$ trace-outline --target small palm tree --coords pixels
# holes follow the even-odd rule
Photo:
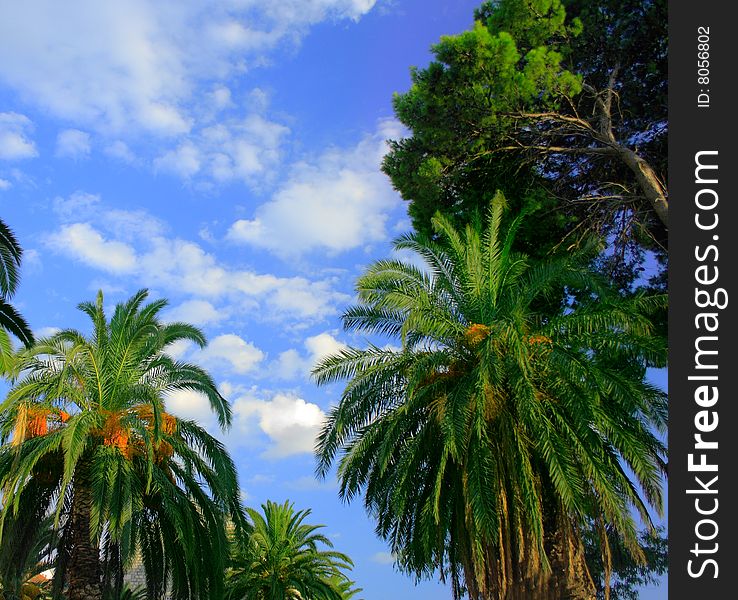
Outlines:
[[[163,299],[145,304],[147,293],[144,289],[119,306],[108,321],[100,292],[95,303],[82,303],[79,308],[91,318],[94,332],[88,337],[75,330],[64,330],[18,355],[21,376],[0,407],[0,481],[4,504],[0,517],[16,514],[31,485],[45,493],[61,530],[54,581],[54,593],[58,596],[64,587],[67,600],[100,600],[104,593],[120,594],[124,567],[139,553],[143,559],[150,598],[161,598],[169,581],[173,598],[218,598],[223,592],[222,575],[228,551],[225,530],[226,514],[240,527],[246,520],[239,503],[236,470],[223,445],[197,424],[166,413],[166,395],[177,390],[193,390],[205,394],[224,428],[230,423],[230,408],[207,373],[193,364],[176,361],[165,352],[170,344],[185,339],[204,347],[205,340],[200,330],[183,323],[162,323],[157,316],[167,303]],[[0,536],[6,535],[0,519]]]
[[[0,374],[9,373],[12,369],[9,361],[12,354],[12,348],[7,332],[11,333],[27,346],[31,345],[33,341],[33,335],[26,321],[9,302],[16,290],[19,282],[19,271],[22,254],[22,250],[12,230],[0,218]]]
[[[253,523],[253,529],[241,544],[237,544],[227,580],[227,598],[234,600],[338,600],[353,597],[352,583],[344,573],[354,565],[347,555],[329,549],[334,546],[327,537],[316,532],[324,525],[309,525],[303,522],[310,514],[311,510],[295,511],[293,505],[288,502],[280,505],[268,500],[262,507],[264,515],[251,508],[246,509]],[[321,550],[320,545],[326,546],[329,550]]]
[[[653,432],[665,430],[666,395],[644,381],[646,367],[665,364],[665,342],[654,334],[649,314],[665,304],[664,297],[619,297],[590,271],[586,255],[572,255],[549,260],[533,260],[512,250],[518,218],[507,228],[502,228],[503,198],[495,198],[486,230],[478,221],[459,232],[440,214],[434,218],[438,242],[414,233],[398,239],[396,249],[414,251],[425,261],[425,270],[399,260],[382,260],[372,264],[356,284],[360,303],[344,312],[344,327],[361,332],[397,336],[403,346],[398,350],[374,346],[349,348],[323,360],[313,372],[319,385],[348,380],[339,404],[331,411],[318,441],[318,474],[325,475],[337,459],[341,496],[348,501],[363,493],[368,512],[377,518],[377,532],[388,541],[401,566],[420,577],[437,571],[451,579],[454,595],[479,599],[592,598],[595,589],[586,567],[580,533],[592,521],[618,532],[638,556],[637,527],[630,513],[633,507],[649,523],[649,506],[661,511],[665,448]]]
[[[148,600],[148,596],[146,588],[132,588],[126,584],[122,588],[120,592],[113,600]]]

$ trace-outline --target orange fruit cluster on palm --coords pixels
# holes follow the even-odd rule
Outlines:
[[[487,325],[475,323],[469,326],[465,331],[464,336],[466,340],[470,345],[475,346],[479,344],[489,336],[491,329]]]
[[[118,448],[127,459],[131,456],[129,445],[130,433],[121,422],[121,414],[116,412],[111,412],[108,416],[101,432],[103,439],[103,443],[107,446],[113,446]]]
[[[69,420],[70,415],[62,410],[45,406],[35,406],[21,405],[18,411],[13,439],[13,444],[18,445],[26,439],[45,435],[61,426]],[[130,459],[134,452],[145,454],[142,440],[132,439],[130,428],[122,422],[122,417],[126,414],[120,412],[102,411],[106,416],[105,423],[98,433],[103,439],[104,445],[118,448],[126,458]],[[151,406],[141,405],[130,410],[146,423],[147,430],[154,431],[154,415]],[[160,431],[167,435],[175,435],[177,428],[177,421],[175,416],[162,412],[160,416]],[[171,457],[174,452],[173,447],[168,442],[161,440],[156,444],[155,451],[157,458],[162,459]]]
[[[134,438],[132,441],[129,429],[121,423],[121,413],[111,413],[108,417],[102,432],[105,445],[117,447],[126,458],[131,458],[134,452],[145,454],[143,446],[143,440]],[[146,422],[147,429],[151,432],[154,428],[154,414],[152,408],[146,405],[135,406],[131,411],[137,415],[142,421]],[[160,416],[160,430],[167,435],[173,435],[177,428],[177,422],[175,416],[162,412]],[[161,440],[155,445],[155,453],[159,459],[172,457],[174,448],[168,442]]]
[[[31,406],[24,404],[19,407],[16,419],[15,430],[13,438],[16,445],[27,439],[44,435],[66,422],[69,418],[69,414],[59,409],[46,406]]]
[[[176,418],[168,413],[162,412],[160,414],[160,428],[162,432],[168,435],[172,435],[176,432],[177,426]],[[148,405],[140,405],[132,409],[140,419],[147,422],[149,430],[153,430],[154,424],[154,413],[152,407]]]
[[[543,335],[530,335],[527,340],[529,345],[543,344],[550,345],[553,343],[551,338],[547,336]]]

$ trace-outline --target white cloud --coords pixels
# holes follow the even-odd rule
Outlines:
[[[99,221],[106,231],[121,241],[147,241],[165,233],[166,227],[164,223],[142,209],[132,210],[108,209],[101,212]]]
[[[167,411],[181,418],[195,420],[203,424],[213,424],[215,420],[208,398],[201,393],[190,390],[177,390],[167,394],[165,400]]]
[[[168,7],[157,8],[146,2],[134,0],[125,4],[92,2],[82,0],[59,3],[52,0],[37,0],[14,5],[0,4],[0,77],[25,98],[58,117],[113,131],[122,131],[128,124],[157,133],[178,133],[187,129],[184,117],[179,115],[178,100],[187,94],[182,52],[178,48],[174,35],[166,34],[164,18],[169,14],[174,32],[182,24]]]
[[[66,198],[61,197],[57,197],[52,200],[52,210],[63,220],[78,220],[81,218],[86,218],[97,210],[100,203],[100,196],[96,194],[92,194],[79,190],[74,192]]]
[[[132,273],[136,266],[136,254],[132,247],[124,243],[113,240],[106,240],[100,233],[87,223],[75,223],[70,225],[65,225],[56,233],[50,236],[47,240],[52,249],[73,257],[90,266],[112,273],[121,274]]]
[[[33,128],[33,124],[26,116],[13,112],[4,112],[0,114],[0,160],[14,160],[30,158],[34,157],[38,155],[34,142],[28,137]]]
[[[189,351],[193,346],[193,342],[186,340],[178,340],[168,345],[165,350],[166,354],[176,360],[182,359]]]
[[[396,560],[396,556],[394,554],[386,552],[378,552],[371,556],[371,559],[373,562],[384,565],[389,565],[393,564]]]
[[[331,18],[346,18],[357,20],[375,5],[376,0],[285,0],[281,2],[270,2],[266,3],[259,0],[245,0],[245,5],[258,6],[266,17],[275,23],[310,24]]]
[[[186,295],[208,302],[221,299],[239,303],[241,309],[257,310],[260,318],[267,320],[318,321],[337,312],[336,304],[346,302],[350,297],[334,290],[334,281],[330,279],[312,280],[302,277],[279,277],[271,274],[231,268],[194,242],[163,236],[164,225],[143,211],[121,211],[99,210],[95,216],[106,229],[106,235],[88,222],[65,224],[55,233],[47,237],[47,245],[53,250],[92,267],[114,274],[129,276],[143,286]],[[62,201],[59,205],[59,210],[70,208]]]
[[[198,176],[207,177],[219,182],[238,180],[249,183],[255,181],[257,176],[263,176],[279,161],[283,140],[289,132],[288,128],[254,111],[243,117],[220,118],[217,123],[208,125],[193,131],[191,135],[176,148],[163,153],[154,160],[154,165],[157,170],[170,173],[186,179]]]
[[[57,157],[63,157],[75,159],[84,158],[90,155],[91,147],[90,134],[76,129],[68,129],[58,133],[55,153]]]
[[[296,349],[290,349],[279,354],[278,358],[273,367],[274,373],[283,379],[290,379],[299,376],[308,376],[310,372],[319,361],[328,356],[336,353],[345,348],[344,344],[327,332],[323,332],[317,335],[306,338],[304,342],[305,353],[301,354]]]
[[[44,338],[52,336],[61,331],[60,327],[50,326],[45,326],[47,327],[42,327],[38,329],[34,330],[34,336],[38,339]]]
[[[201,165],[201,159],[200,152],[196,146],[190,141],[186,141],[173,150],[167,152],[155,159],[154,164],[156,169],[175,174],[183,178],[189,178],[195,175],[200,171]]]
[[[334,253],[345,251],[387,238],[386,223],[390,211],[400,204],[399,197],[392,189],[388,179],[380,171],[380,162],[387,150],[385,139],[394,132],[394,122],[381,122],[378,132],[361,140],[355,147],[348,149],[330,148],[313,162],[301,162],[293,165],[286,181],[275,193],[270,201],[257,208],[253,219],[241,219],[232,224],[227,236],[230,240],[266,249],[282,257],[290,257],[316,249],[322,249]]]
[[[117,140],[105,147],[104,151],[107,155],[127,163],[131,163],[135,162],[136,158],[134,154],[126,143],[121,140]]]
[[[297,377],[305,372],[305,360],[296,349],[289,349],[280,353],[272,369],[275,375],[283,379],[291,379]]]
[[[140,273],[145,282],[152,280],[167,288],[209,299],[227,296],[236,296],[246,301],[250,299],[264,302],[267,308],[260,313],[263,318],[268,318],[289,316],[294,319],[320,319],[335,312],[335,302],[347,300],[347,296],[333,291],[331,281],[313,281],[300,277],[279,277],[269,274],[262,274],[244,270],[230,269],[218,262],[214,256],[205,252],[199,245],[189,241],[159,237],[152,240],[152,247],[141,256]]]
[[[291,394],[277,394],[270,400],[266,401],[247,396],[237,399],[233,406],[235,420],[242,432],[249,433],[252,429],[252,423],[256,423],[261,431],[266,434],[272,443],[265,453],[266,457],[281,458],[296,454],[313,452],[316,438],[325,420],[325,414],[317,405]]]
[[[1,178],[0,179],[0,190],[6,190],[11,188],[12,186],[11,182],[5,179]]]
[[[230,89],[224,85],[218,83],[209,94],[210,99],[213,107],[217,112],[235,106],[232,100],[232,95]]]
[[[225,334],[215,337],[198,355],[198,361],[208,366],[214,370],[223,370],[227,365],[227,370],[239,374],[245,374],[255,369],[264,358],[265,354],[251,343],[234,334]]]
[[[211,90],[230,75],[263,63],[265,56],[281,42],[296,44],[312,25],[328,19],[358,19],[373,7],[375,0],[285,0],[281,2],[264,2],[260,0],[223,0],[207,3],[190,0],[130,0],[124,3],[76,0],[60,3],[54,0],[31,0],[21,3],[0,3],[0,79],[24,99],[53,116],[99,131],[115,134],[143,132],[163,136],[188,134],[197,116],[194,109]]]
[[[346,348],[347,346],[328,333],[324,332],[315,336],[308,337],[305,342],[305,346],[310,354],[311,364],[311,369],[316,363],[330,355],[334,354]]]
[[[169,321],[178,321],[200,326],[217,323],[224,319],[227,316],[226,311],[217,309],[214,305],[207,301],[203,300],[189,300],[167,311],[165,318]]]
[[[163,222],[143,210],[137,209],[126,210],[105,208],[101,201],[100,195],[78,190],[66,197],[55,197],[51,203],[51,208],[62,222],[80,221],[99,223],[106,233],[122,242],[132,242],[138,240],[146,241],[164,234],[166,228]]]
[[[241,120],[222,121],[216,125],[204,129],[201,133],[201,145],[207,149],[208,154],[209,170],[213,178],[220,181],[238,179],[248,181],[256,175],[260,174],[278,162],[282,140],[289,132],[288,128],[278,123],[269,120],[258,114],[252,114]]]
[[[42,261],[40,252],[34,248],[27,248],[23,254],[23,264],[24,270],[32,272],[36,272],[42,268]]]

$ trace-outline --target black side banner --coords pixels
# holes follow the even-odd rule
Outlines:
[[[734,483],[738,475],[738,416],[737,412],[738,366],[734,358],[738,341],[736,324],[738,249],[735,184],[738,179],[736,155],[736,97],[733,93],[736,75],[738,24],[732,17],[732,3],[711,0],[696,2],[673,1],[669,3],[669,261],[669,382],[670,404],[669,431],[669,599],[726,599],[738,597],[736,513],[738,506]]]

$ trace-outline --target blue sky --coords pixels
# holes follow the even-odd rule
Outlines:
[[[371,260],[388,255],[392,238],[410,228],[404,204],[378,169],[387,139],[404,134],[392,114],[391,95],[409,88],[409,66],[428,64],[430,47],[440,36],[468,29],[476,2],[373,0],[222,0],[206,3],[178,0],[106,2],[30,0],[22,3],[0,2],[0,216],[14,229],[25,249],[22,282],[14,302],[40,335],[61,327],[88,327],[75,306],[102,289],[110,306],[143,287],[171,302],[167,317],[201,325],[211,343],[204,352],[183,345],[172,351],[209,368],[234,407],[234,426],[224,437],[237,463],[246,504],[290,498],[298,508],[313,508],[313,518],[356,563],[354,575],[367,600],[390,598],[450,598],[449,590],[435,582],[415,583],[396,571],[360,504],[342,505],[333,482],[315,482],[312,441],[329,406],[338,399],[340,388],[317,389],[306,376],[317,359],[345,345],[363,341],[340,330],[339,314],[353,299],[353,280]],[[183,393],[169,401],[171,411],[216,426],[203,398]]]

